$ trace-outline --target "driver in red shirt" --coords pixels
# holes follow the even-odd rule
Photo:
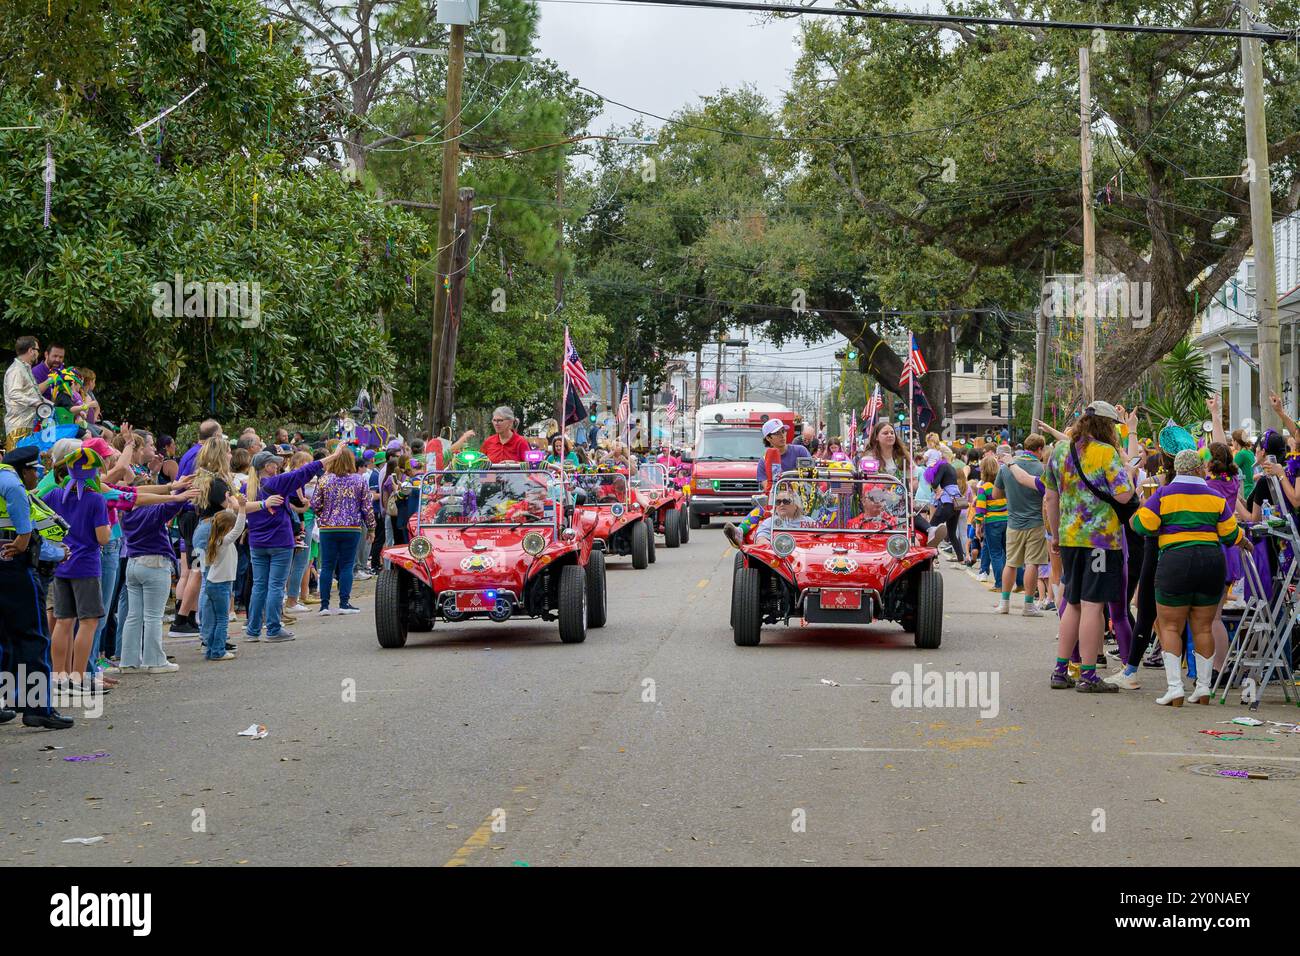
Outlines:
[[[532,446],[526,439],[515,431],[516,420],[512,409],[504,405],[495,409],[492,416],[492,423],[495,433],[484,440],[479,450],[492,464],[514,462],[523,463],[527,452]],[[453,451],[457,450],[466,440],[474,435],[473,430],[465,432],[453,447]]]

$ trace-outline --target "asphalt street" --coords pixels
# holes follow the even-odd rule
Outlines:
[[[561,645],[555,625],[532,621],[440,625],[398,650],[382,650],[374,639],[372,582],[357,587],[358,617],[301,617],[295,642],[279,645],[242,643],[234,663],[206,664],[195,640],[167,640],[178,674],[125,676],[102,714],[62,733],[1,726],[0,863],[57,865],[711,865],[915,864],[1230,865],[1291,863],[1299,781],[1300,737],[1254,729],[1238,740],[1201,734],[1248,712],[1237,706],[1157,708],[1163,673],[1143,669],[1144,691],[1101,696],[1049,690],[1056,619],[995,615],[993,595],[963,570],[945,564],[944,638],[940,650],[919,651],[898,625],[766,627],[759,648],[736,648],[727,623],[733,555],[714,526],[639,572],[624,557],[609,560],[609,624],[579,645]],[[926,671],[976,672],[997,680],[997,708],[893,706],[893,674]],[[1244,780],[1194,773],[1201,764],[1273,767],[1269,780]],[[1272,690],[1255,717],[1281,721],[1300,719]],[[267,726],[264,740],[237,736],[252,723]],[[93,846],[61,842],[99,835]]]

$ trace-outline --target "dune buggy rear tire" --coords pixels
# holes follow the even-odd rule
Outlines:
[[[408,590],[411,585],[408,575],[393,566],[381,572],[377,583],[375,599],[375,616],[376,636],[381,647],[390,649],[404,647],[409,631],[407,619]]]
[[[562,566],[560,573],[558,602],[559,606],[559,634],[562,642],[570,644],[584,642],[587,635],[587,590],[585,568],[575,564]]]
[[[940,647],[942,635],[943,597],[943,581],[939,572],[930,570],[920,572],[918,582],[915,614],[914,643],[917,648],[928,649],[935,649]]]
[[[638,570],[645,569],[650,562],[649,551],[649,540],[651,540],[646,523],[642,521],[637,521],[632,524],[628,531],[629,535],[630,551],[633,568]]]
[[[665,547],[671,549],[678,548],[681,543],[681,518],[679,509],[666,510],[664,521],[664,527]]]
[[[592,551],[586,569],[587,607],[587,625],[589,629],[603,627],[607,620],[606,566],[604,552]]]
[[[656,562],[655,523],[653,517],[647,516],[643,521],[647,531],[647,546],[648,562],[652,564]]]
[[[762,578],[758,568],[740,568],[735,572],[733,587],[733,636],[735,644],[739,646],[756,646],[760,643],[762,620],[761,591]]]
[[[681,545],[689,542],[690,524],[689,517],[689,507],[684,505],[678,508],[679,537]]]

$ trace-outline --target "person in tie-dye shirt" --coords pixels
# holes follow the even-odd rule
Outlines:
[[[1117,692],[1119,687],[1098,680],[1096,666],[1104,632],[1104,605],[1125,598],[1123,531],[1115,509],[1092,493],[1081,479],[1070,448],[1077,447],[1079,464],[1093,486],[1123,505],[1134,495],[1134,483],[1121,457],[1117,429],[1121,416],[1111,404],[1097,400],[1088,406],[1052,455],[1043,476],[1045,512],[1052,537],[1052,552],[1060,554],[1063,572],[1065,609],[1058,634],[1057,664],[1050,683],[1055,690],[1077,686],[1068,673],[1069,658],[1077,642],[1082,663],[1077,691],[1090,693]],[[1136,435],[1136,412],[1128,422],[1130,436]]]

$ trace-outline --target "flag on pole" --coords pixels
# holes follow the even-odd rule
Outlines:
[[[850,410],[848,426],[845,445],[850,458],[856,458],[856,440],[857,436],[856,423],[856,415]]]
[[[928,367],[923,357],[914,333],[910,337],[910,346],[908,358],[905,364],[899,384],[900,388],[906,388],[908,383],[928,373]]]
[[[879,382],[877,382],[870,398],[862,413],[865,430],[868,431],[874,426],[874,420],[881,410],[882,406],[882,401],[881,388]]]
[[[626,382],[618,408],[617,415],[617,419],[619,423],[628,423],[630,416],[630,403],[629,386]]]
[[[572,384],[578,395],[586,395],[592,393],[592,387],[582,362],[576,349],[572,343],[567,325],[564,334],[564,345],[565,349],[563,366],[565,377],[568,383]]]
[[[677,405],[675,391],[671,393],[671,399],[665,411],[665,417],[670,429],[675,422],[677,415]]]

